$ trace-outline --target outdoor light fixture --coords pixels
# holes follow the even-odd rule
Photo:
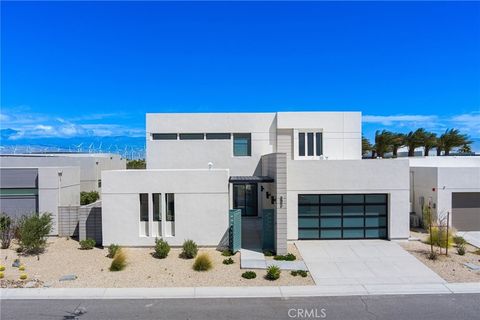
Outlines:
[[[261,189],[261,193],[262,192],[264,191],[264,187],[262,185],[260,189]]]
[[[267,199],[270,198],[270,193],[268,192],[266,192],[266,197]]]
[[[275,204],[276,201],[275,196],[272,195],[271,200],[271,204]]]

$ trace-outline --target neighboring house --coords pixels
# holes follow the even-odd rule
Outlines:
[[[52,153],[44,154],[40,153],[38,154],[30,154],[0,155],[0,167],[41,167],[64,166],[71,166],[80,167],[80,177],[81,191],[96,191],[100,192],[101,188],[101,172],[105,170],[126,169],[126,160],[116,154],[90,153]]]
[[[472,157],[464,156],[454,157],[451,156],[447,157],[433,157],[409,158],[410,167],[411,197],[412,210],[421,218],[424,206],[431,206],[433,215],[440,218],[445,217],[450,213],[450,223],[457,231],[480,231],[480,157]]]
[[[59,206],[78,206],[80,201],[79,197],[80,191],[80,171],[79,167],[39,167],[33,168],[24,167],[20,168],[0,168],[0,212],[5,213],[14,218],[19,218],[22,216],[38,212],[45,213],[51,213],[53,221],[51,235],[58,235]]]
[[[192,239],[201,245],[216,246],[228,243],[229,229],[229,209],[240,209],[243,228],[242,245],[260,248],[265,245],[266,230],[272,228],[274,248],[279,254],[287,253],[287,240],[312,239],[407,239],[409,235],[409,160],[361,160],[361,112],[279,112],[273,113],[158,114],[146,114],[147,170],[122,170],[102,172],[102,213],[103,243],[136,246],[153,245],[156,237],[163,238],[173,245],[180,245],[186,239]]]

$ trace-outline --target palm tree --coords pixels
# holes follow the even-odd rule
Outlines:
[[[407,134],[405,136],[405,145],[407,146],[408,150],[408,154],[409,158],[414,156],[415,149],[421,146],[422,146],[422,141],[425,134],[425,129],[421,128],[415,131],[411,131]]]
[[[362,155],[364,155],[368,154],[368,152],[372,151],[372,146],[368,139],[363,136],[362,137]]]
[[[457,129],[447,129],[444,134],[440,135],[440,140],[442,147],[445,152],[444,155],[448,156],[451,150],[456,147],[460,147],[465,145],[467,146],[471,144],[473,142],[469,140],[469,139],[468,135],[464,134],[460,134],[460,131]]]
[[[374,149],[377,154],[378,157],[384,157],[384,154],[390,151],[391,150],[392,140],[393,134],[390,132],[386,130],[382,130],[381,132],[377,130],[375,134],[375,142]]]
[[[425,132],[422,138],[422,145],[424,149],[424,156],[429,156],[429,152],[433,147],[437,146],[437,138],[435,133],[425,131]]]
[[[396,158],[397,157],[398,149],[403,146],[405,145],[405,135],[401,133],[393,133],[392,136],[391,141],[392,153],[394,158]]]
[[[465,153],[463,154],[467,153],[466,154],[472,153],[472,150],[469,144],[466,144],[464,145],[460,148],[458,150],[459,153]]]

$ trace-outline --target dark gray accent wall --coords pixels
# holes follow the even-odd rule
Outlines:
[[[452,208],[480,208],[480,192],[462,192],[460,193],[452,193]]]
[[[0,212],[5,213],[14,219],[19,218],[24,215],[34,214],[38,211],[37,203],[38,204],[37,196],[2,196],[0,199]]]
[[[79,212],[79,240],[83,240],[87,238],[91,238],[95,240],[97,245],[102,245],[103,241],[102,228],[102,212],[101,203],[100,201],[93,204],[85,206],[80,207]]]
[[[38,169],[32,168],[0,168],[0,188],[37,188],[38,184]]]
[[[470,193],[452,193],[452,221],[453,227],[460,231],[480,231],[480,192],[472,192]]]

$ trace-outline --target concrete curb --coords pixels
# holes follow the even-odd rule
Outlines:
[[[446,284],[413,284],[409,285],[399,284],[387,285],[383,284],[371,285],[336,285],[302,286],[240,287],[188,287],[166,288],[22,288],[0,289],[0,300],[37,299],[162,299],[185,298],[279,298],[335,296],[377,295],[414,294],[447,294],[480,293],[480,283],[448,283]]]

